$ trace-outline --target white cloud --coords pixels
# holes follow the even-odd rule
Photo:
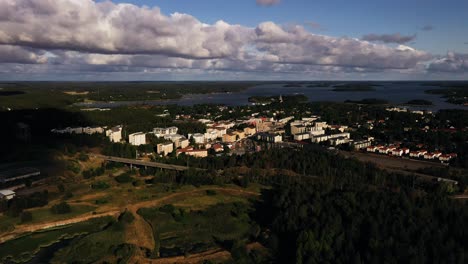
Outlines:
[[[251,72],[315,72],[320,71],[339,72],[371,72],[396,69],[411,69],[430,59],[430,55],[425,52],[401,45],[395,48],[382,44],[376,44],[356,39],[332,37],[310,33],[301,26],[283,27],[273,22],[264,22],[254,28],[229,24],[221,20],[210,26],[187,14],[176,13],[169,15],[164,15],[159,8],[140,7],[129,4],[115,4],[111,2],[95,2],[91,0],[46,0],[42,1],[26,0],[0,0],[0,45],[17,51],[8,55],[0,50],[0,62],[35,63],[47,63],[51,65],[62,65],[63,70],[82,71],[134,71],[151,69],[182,69]],[[51,56],[43,55],[45,51],[55,55]],[[36,69],[44,69],[48,67],[29,67]],[[22,59],[13,60],[12,55]]]
[[[270,6],[275,5],[280,3],[280,0],[256,0],[257,5],[266,6]]]
[[[449,52],[445,57],[439,58],[429,64],[428,69],[431,72],[443,72],[464,73],[468,73],[468,54],[461,54],[457,53]]]

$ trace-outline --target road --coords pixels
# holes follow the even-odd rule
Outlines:
[[[369,162],[374,163],[378,167],[387,171],[399,173],[407,175],[413,175],[431,181],[439,181],[446,182],[452,184],[458,184],[458,182],[454,180],[443,178],[433,176],[421,173],[415,172],[416,170],[427,167],[444,167],[446,166],[439,163],[424,161],[415,160],[389,156],[369,153],[355,152],[351,152],[338,150],[337,152],[342,155],[346,157],[352,157],[357,159],[363,162]]]
[[[90,156],[106,160],[107,161],[129,164],[130,165],[134,165],[150,167],[157,168],[165,169],[169,170],[182,171],[188,170],[190,167],[177,165],[168,164],[155,162],[145,161],[133,159],[123,158],[111,156],[107,156],[96,154],[90,154]],[[202,170],[204,169],[194,168],[194,169],[198,170]]]

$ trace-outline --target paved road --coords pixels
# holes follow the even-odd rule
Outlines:
[[[123,158],[111,156],[107,156],[96,154],[90,154],[90,156],[103,159],[109,161],[123,163],[133,165],[145,166],[150,167],[166,169],[170,170],[183,171],[187,170],[191,167],[184,166],[167,164],[163,163],[145,161],[133,159]],[[201,170],[203,169],[195,168],[197,170]]]

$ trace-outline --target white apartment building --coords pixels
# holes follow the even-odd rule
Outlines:
[[[189,146],[189,144],[190,144],[188,139],[184,138],[180,139],[174,142],[176,148],[185,148]]]
[[[205,142],[205,138],[204,134],[198,133],[194,133],[196,134],[188,134],[189,138],[193,138],[194,142],[197,144],[201,144]]]
[[[257,136],[257,140],[264,141],[272,143],[275,143],[282,142],[282,136],[278,134],[268,133],[258,133]]]
[[[173,149],[173,144],[172,142],[170,143],[162,143],[157,145],[157,152],[158,154],[162,154],[164,156],[168,155],[168,154],[173,152],[174,148]]]
[[[166,135],[168,135],[177,134],[178,130],[178,128],[176,127],[169,127],[167,128],[155,128],[153,129],[153,133],[154,133],[156,137],[162,137]]]
[[[137,146],[146,144],[146,134],[142,132],[138,132],[129,135],[129,143],[132,145]]]
[[[110,129],[106,130],[106,135],[109,139],[112,142],[117,143],[115,142],[120,142],[122,139],[122,126],[116,126]]]
[[[170,135],[164,135],[164,139],[169,140],[173,142],[175,142],[180,140],[184,138],[185,138],[185,137],[179,134],[172,134]]]
[[[206,140],[208,141],[212,141],[217,139],[218,138],[218,134],[217,131],[209,131],[211,132],[206,132],[204,135]]]

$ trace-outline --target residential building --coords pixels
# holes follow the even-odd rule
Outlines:
[[[314,143],[319,143],[324,142],[328,140],[329,140],[329,136],[327,135],[320,135],[316,136],[311,136],[311,141]]]
[[[217,131],[212,130],[209,132],[207,132],[204,134],[206,142],[207,141],[213,141],[217,139],[218,138],[218,134]]]
[[[11,190],[5,189],[4,190],[0,190],[0,201],[1,199],[8,200],[9,200],[15,197],[15,192]]]
[[[292,135],[303,134],[307,132],[308,128],[306,126],[302,125],[291,125],[291,133]]]
[[[189,139],[192,138],[193,138],[194,142],[197,144],[203,144],[205,142],[205,138],[204,134],[198,133],[194,133],[196,134],[189,134]]]
[[[173,126],[174,127],[162,128],[155,128],[153,129],[153,133],[154,133],[156,137],[162,137],[166,135],[168,135],[177,134],[178,130],[178,128]]]
[[[185,137],[179,134],[172,134],[168,135],[163,135],[164,139],[169,140],[175,143],[176,142],[184,138],[185,138]]]
[[[256,139],[257,137],[257,140],[273,143],[283,142],[282,141],[282,137],[280,134],[268,133],[258,133]]]
[[[295,134],[294,136],[294,140],[300,141],[310,139],[310,136],[312,136],[308,133],[303,133],[301,134]]]
[[[100,127],[96,127],[98,126],[94,127],[85,127],[82,129],[83,133],[91,135],[92,134],[99,134],[104,133],[104,128]]]
[[[367,147],[371,146],[372,142],[368,140],[364,140],[360,141],[357,141],[353,143],[353,146],[355,150],[367,148]]]
[[[120,142],[122,139],[122,126],[116,126],[110,129],[106,130],[106,135],[109,139],[112,142],[117,143],[115,142]]]
[[[233,134],[237,136],[237,140],[241,140],[245,138],[246,137],[245,133],[241,130],[235,130],[237,131],[233,131]]]
[[[350,139],[346,137],[338,137],[336,138],[332,138],[329,140],[331,145],[336,146],[349,143],[350,141]]]
[[[176,148],[186,148],[190,144],[188,139],[184,138],[183,138],[179,139],[180,140],[174,142]]]
[[[157,145],[157,152],[158,154],[162,154],[164,156],[168,155],[168,154],[173,152],[174,148],[173,147],[173,143],[171,142],[169,143],[162,143]]]
[[[257,132],[255,127],[246,127],[245,129],[244,127],[244,132],[246,136],[254,135]]]
[[[289,122],[289,121],[294,119],[294,116],[288,116],[290,117],[283,118],[278,120],[279,123],[283,123],[284,124],[288,122]]]
[[[427,152],[429,153],[424,154],[424,159],[435,159],[436,157],[437,156],[433,153]]]
[[[316,128],[320,128],[324,129],[322,128],[327,128],[328,126],[327,122],[315,122],[314,125]]]
[[[403,154],[403,150],[399,149],[395,149],[391,151],[391,154],[394,156],[402,156]]]
[[[379,149],[375,146],[368,146],[366,149],[367,152],[374,152],[374,153]]]
[[[129,135],[129,143],[132,145],[137,146],[146,144],[146,134],[142,132],[138,132]]]
[[[221,152],[225,151],[224,150],[224,149],[223,145],[222,145],[218,143],[216,145],[215,143],[212,147],[212,148],[216,153]]]
[[[226,143],[231,143],[236,141],[238,136],[236,134],[232,133],[228,133],[224,135],[223,134],[223,138],[222,141]]]
[[[310,136],[318,136],[323,135],[325,134],[325,130],[321,129],[317,129],[309,131]]]
[[[188,156],[198,157],[200,158],[207,157],[208,155],[208,151],[205,149],[194,149],[194,148],[190,146],[182,149],[178,149],[176,152],[177,156],[183,153],[184,154]]]

